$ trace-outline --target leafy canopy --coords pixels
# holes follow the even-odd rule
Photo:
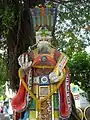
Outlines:
[[[55,36],[56,36],[57,47],[58,47],[63,51],[69,56],[71,56],[76,50],[76,52],[84,50],[86,47],[90,45],[90,31],[89,27],[90,21],[90,5],[88,0],[84,1],[85,2],[81,1],[78,1],[64,2],[58,6],[58,10],[56,26]]]
[[[71,78],[71,82],[75,82],[74,83],[79,85],[86,93],[87,91],[89,102],[90,100],[90,55],[85,52],[77,52],[79,53],[75,53],[73,54],[71,59],[69,59],[68,65],[70,69]]]
[[[4,95],[5,91],[5,84],[8,79],[6,65],[6,61],[5,60],[1,55],[0,58],[0,96],[3,95]]]

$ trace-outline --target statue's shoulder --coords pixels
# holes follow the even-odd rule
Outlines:
[[[36,49],[30,51],[29,54],[31,56],[32,60],[36,59],[34,58],[38,56],[38,48],[34,48]]]
[[[57,62],[58,62],[59,59],[62,58],[62,61],[66,61],[67,64],[68,58],[68,57],[65,53],[61,52],[56,49],[55,49],[54,53],[54,57]]]

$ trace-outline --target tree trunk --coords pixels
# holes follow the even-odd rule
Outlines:
[[[30,11],[31,10],[27,8],[23,10],[20,21],[19,20],[20,24],[17,21],[17,25],[12,28],[14,29],[10,30],[9,31],[8,38],[7,38],[8,54],[8,68],[10,79],[10,84],[12,89],[14,90],[18,89],[19,84],[18,75],[18,71],[19,67],[17,59],[18,59],[19,55],[26,51],[27,51],[28,47],[36,43],[35,36],[34,28],[33,25],[32,16]],[[17,36],[18,34],[18,38]]]

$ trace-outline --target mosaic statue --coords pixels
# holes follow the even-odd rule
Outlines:
[[[43,26],[44,17],[43,19],[42,17],[42,25],[40,25],[40,20],[39,23],[38,31],[36,31],[36,44],[33,46],[31,48],[30,46],[28,51],[19,56],[18,60],[20,67],[19,71],[20,85],[19,89],[16,95],[12,100],[12,106],[13,110],[18,112],[26,110],[28,107],[28,117],[26,117],[30,120],[61,120],[69,118],[70,115],[72,110],[71,107],[71,100],[70,83],[70,79],[69,70],[67,66],[68,57],[63,53],[59,51],[52,46],[52,41],[51,30],[50,32],[47,26],[49,25],[47,25]],[[35,23],[35,19],[33,17],[34,21]],[[36,29],[38,28],[35,25]]]

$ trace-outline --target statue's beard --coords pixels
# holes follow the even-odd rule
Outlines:
[[[50,44],[48,42],[44,41],[43,41],[39,43],[37,47],[38,47],[38,52],[40,53],[44,53],[45,54],[46,53],[50,53]]]

